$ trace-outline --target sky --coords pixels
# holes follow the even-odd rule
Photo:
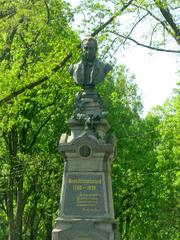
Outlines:
[[[135,81],[139,87],[142,97],[144,108],[144,117],[155,105],[161,105],[170,97],[172,93],[174,88],[175,88],[179,78],[177,72],[178,68],[178,64],[174,54],[170,53],[158,52],[154,52],[150,55],[148,50],[141,47],[137,46],[132,48],[125,52],[124,56],[121,55],[119,58],[119,63],[125,64],[136,77]]]
[[[139,46],[135,46],[127,49],[122,52],[117,53],[117,60],[119,64],[125,64],[128,69],[129,69],[131,73],[135,74],[136,80],[135,78],[135,83],[137,83],[139,89],[142,96],[143,103],[144,109],[143,116],[145,117],[148,112],[156,105],[162,105],[171,95],[179,79],[177,72],[180,66],[177,61],[177,56],[173,53],[159,52],[155,51],[151,51],[145,48]],[[76,6],[80,0],[68,0],[72,6]]]

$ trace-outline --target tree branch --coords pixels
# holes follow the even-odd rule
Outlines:
[[[59,92],[56,92],[54,99],[51,103],[48,104],[37,108],[37,110],[35,110],[35,108],[32,109],[32,113],[31,118],[30,118],[25,130],[27,135],[28,130],[30,127],[32,121],[35,116],[40,112],[45,109],[54,105],[55,104],[58,97],[60,95]]]
[[[167,6],[168,5],[164,3],[159,0],[157,1],[158,0],[154,0],[156,5],[159,9],[164,18],[168,24],[169,24],[173,31],[175,35],[174,36],[175,39],[180,46],[180,29],[176,24],[173,19],[169,9]]]
[[[15,97],[29,89],[32,89],[37,86],[41,84],[49,79],[49,76],[45,76],[36,81],[29,84],[18,90],[14,92],[8,96],[0,100],[0,104],[5,103],[3,102],[8,102]],[[52,73],[53,73],[57,72],[60,68],[64,66],[67,61],[69,60],[72,55],[72,53],[69,54],[61,61],[59,65],[57,65],[52,69]]]
[[[4,212],[5,213],[7,214],[7,208],[4,202],[2,200],[1,202],[0,205],[1,203],[0,210],[1,208]]]
[[[156,30],[160,23],[157,23],[153,28],[151,34],[149,46],[151,47],[153,42],[153,37],[156,32]]]
[[[32,148],[36,141],[39,134],[42,129],[48,122],[51,118],[52,114],[57,110],[55,108],[49,115],[47,118],[41,125],[35,134],[33,138],[31,144],[30,142],[29,150]]]
[[[123,12],[134,0],[131,0],[121,8],[120,11],[119,11],[112,16],[109,20],[102,25],[96,30],[90,35],[94,37],[95,36],[101,31],[108,25],[113,22],[113,20]]]
[[[133,42],[139,46],[141,46],[152,50],[164,52],[176,53],[180,53],[180,51],[178,50],[174,50],[166,49],[158,48],[143,44],[130,37],[126,36],[123,35],[116,32],[108,31],[110,32],[116,35],[117,35],[122,38],[127,39]]]
[[[47,16],[47,24],[49,24],[51,19],[50,18],[50,10],[48,4],[46,0],[44,0],[45,6],[46,6]]]
[[[7,40],[6,44],[7,46],[4,50],[2,54],[1,53],[0,62],[4,60],[10,52],[11,51],[11,47],[13,40],[18,28],[18,25],[14,27],[8,39]]]
[[[109,51],[112,47],[114,43],[115,43],[118,38],[117,36],[111,43],[109,47],[107,49],[102,56],[102,58],[103,60],[105,56]]]
[[[32,89],[37,86],[48,80],[50,78],[47,76],[45,76],[35,82],[31,83],[16,91],[4,98],[0,100],[0,104],[7,102],[8,102],[15,97],[26,91],[28,89]],[[119,12],[115,14],[106,22],[91,34],[91,36],[95,36],[114,20],[114,19],[122,13],[134,0],[130,0],[127,4],[124,5]],[[64,67],[66,63],[72,56],[72,52],[68,53],[65,58],[57,65],[52,69],[52,73],[53,73],[57,72],[60,68]],[[78,45],[77,48],[80,48],[80,45]]]
[[[19,73],[17,75],[19,79],[21,75],[21,71],[27,64],[28,66],[27,59],[28,58],[33,47],[36,43],[37,40],[40,35],[40,32],[37,32],[37,33],[32,41],[32,43],[30,44],[27,43],[21,33],[19,35],[21,39],[24,44],[25,52],[24,56],[22,58],[22,62],[19,68]]]
[[[7,38],[6,45],[8,46],[6,47],[1,55],[0,60],[0,62],[4,60],[9,53],[10,55],[11,47],[11,46],[13,42],[14,38],[20,24],[23,22],[24,18],[25,17],[22,17],[17,24],[13,29],[11,33]]]
[[[130,31],[127,36],[128,37],[129,37],[135,28],[145,17],[149,15],[149,13],[147,13],[141,17],[134,25]],[[124,45],[125,43],[127,38],[124,40]]]
[[[9,17],[11,17],[16,14],[16,9],[9,9],[5,11],[4,12],[0,11],[0,19],[4,18],[8,16]]]
[[[136,5],[138,4],[133,4],[134,6],[141,9],[145,11],[148,11],[146,12],[150,14],[149,15],[159,22],[161,23],[161,24],[168,33],[173,36],[174,39],[174,35],[172,35],[172,32],[168,26],[166,22],[161,20],[150,11],[146,8],[145,8],[142,6]]]

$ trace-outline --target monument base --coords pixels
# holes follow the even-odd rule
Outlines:
[[[121,239],[119,237],[118,224],[117,222],[110,219],[105,220],[89,219],[65,219],[57,218],[56,221],[56,226],[52,233],[52,240],[117,240]]]

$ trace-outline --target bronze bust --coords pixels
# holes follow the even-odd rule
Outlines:
[[[113,67],[109,64],[101,62],[100,60],[96,58],[97,47],[97,43],[96,39],[92,37],[87,37],[89,38],[84,39],[81,44],[82,56],[82,60],[79,62],[70,66],[69,69],[70,74],[72,75],[77,85],[78,85],[86,89],[88,86],[93,87],[97,84],[103,81],[106,75],[112,68]]]

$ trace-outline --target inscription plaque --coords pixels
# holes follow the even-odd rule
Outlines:
[[[105,186],[104,179],[102,174],[88,174],[90,173],[84,174],[74,174],[76,173],[71,174],[69,173],[66,177],[65,184],[64,205],[63,203],[62,210],[65,215],[81,216],[91,216],[89,217],[97,216],[101,216],[106,214],[107,212],[105,200]]]

